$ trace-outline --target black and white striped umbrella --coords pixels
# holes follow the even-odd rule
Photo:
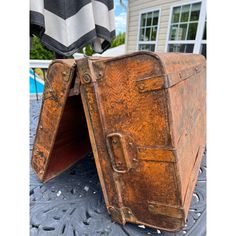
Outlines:
[[[115,36],[114,5],[113,0],[30,0],[30,32],[32,36],[34,34],[40,37],[42,42],[47,48],[65,56],[69,56],[81,49],[85,44],[90,43],[93,45],[93,49],[97,52],[102,52],[109,48],[111,41]]]

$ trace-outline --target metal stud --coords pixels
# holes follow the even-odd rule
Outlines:
[[[103,74],[102,74],[101,70],[98,75],[99,77],[100,78],[101,78]]]
[[[90,83],[91,82],[91,78],[89,74],[84,74],[83,78],[83,82],[86,83]]]
[[[153,205],[149,205],[149,209],[152,210],[155,208]]]
[[[138,90],[144,90],[145,87],[144,84],[140,84],[138,88],[140,89]]]
[[[65,71],[62,72],[63,78],[63,79],[66,83],[67,82],[69,81],[69,77],[67,72]]]
[[[117,142],[117,139],[113,139],[112,142],[113,144],[117,144],[118,140]]]

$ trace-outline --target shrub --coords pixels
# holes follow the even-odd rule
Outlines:
[[[32,39],[32,49],[30,51],[30,59],[48,60],[56,59],[55,58],[55,54],[54,52],[49,50],[44,46],[42,44],[40,40],[37,36],[33,36]]]

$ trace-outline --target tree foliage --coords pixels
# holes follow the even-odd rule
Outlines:
[[[84,54],[88,56],[91,56],[95,53],[91,45],[92,44],[88,44],[82,48],[79,52]]]
[[[32,48],[30,51],[30,59],[48,60],[52,60],[55,59],[55,52],[49,50],[45,47],[42,44],[40,40],[37,36],[33,36],[32,41]],[[121,33],[120,33],[112,40],[111,44],[111,48],[116,47],[125,43],[125,32]],[[85,48],[78,51],[81,53],[83,53],[87,55],[88,56],[90,56],[95,53],[93,50],[92,46],[89,44],[88,44],[84,47]]]
[[[120,33],[112,40],[111,45],[112,49],[114,47],[116,47],[125,43],[125,32],[121,33]]]
[[[30,59],[48,60],[56,59],[55,58],[55,54],[54,52],[49,50],[44,46],[42,44],[40,40],[37,36],[33,36],[32,39],[32,47],[30,51]]]
[[[111,44],[111,48],[116,47],[125,43],[125,32],[121,33],[120,33],[112,40]],[[83,48],[85,49],[81,49],[80,52],[81,53],[83,53],[88,56],[92,56],[95,53],[91,45],[92,44],[88,44]]]

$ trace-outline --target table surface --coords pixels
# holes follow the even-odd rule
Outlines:
[[[52,180],[44,184],[40,183],[30,167],[30,235],[51,236],[95,236],[99,235],[120,236],[135,236],[152,235],[175,236],[185,235],[198,236],[206,235],[206,155],[204,156],[199,173],[198,179],[185,227],[182,231],[175,233],[170,233],[153,229],[139,225],[128,223],[123,226],[113,222],[107,212],[106,209],[92,153],[86,158],[78,162],[68,170]],[[32,149],[40,111],[41,104],[41,100],[30,100],[30,154]]]

